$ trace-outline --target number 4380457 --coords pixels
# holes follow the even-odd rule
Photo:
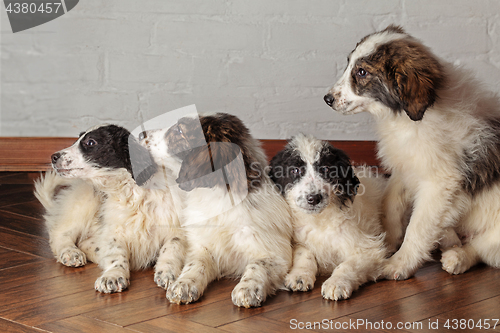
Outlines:
[[[40,4],[23,2],[25,3],[9,3],[7,7],[6,6],[6,10],[10,15],[11,13],[18,14],[26,14],[31,13],[29,14],[44,13],[49,14],[54,13],[58,13],[61,7],[61,2],[57,3],[58,2],[50,3],[42,3]]]
[[[500,321],[499,319],[481,319],[477,320],[471,319],[465,320],[467,319],[449,319],[444,323],[443,327],[447,329],[451,329],[455,330],[460,329],[482,329],[486,330],[491,329],[495,329]]]

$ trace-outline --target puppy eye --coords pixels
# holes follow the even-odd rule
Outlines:
[[[93,139],[89,139],[85,142],[83,143],[87,146],[93,146],[97,145],[97,141]]]
[[[291,175],[295,177],[300,176],[302,173],[302,169],[300,168],[293,168],[291,171]]]
[[[179,134],[183,134],[182,128],[179,126],[178,125],[176,129]]]
[[[365,78],[368,74],[368,73],[365,69],[361,68],[360,67],[357,71],[356,75],[361,78]]]
[[[325,166],[320,166],[318,170],[320,174],[322,174],[327,175],[329,172],[329,167]]]
[[[144,140],[147,136],[146,132],[145,131],[141,131],[143,132],[140,132],[138,138],[140,141]]]

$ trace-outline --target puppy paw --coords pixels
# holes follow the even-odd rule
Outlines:
[[[160,271],[155,271],[154,280],[156,284],[160,287],[164,289],[168,289],[169,285],[173,283],[176,279],[175,274],[168,270],[167,271],[159,270]]]
[[[59,256],[59,260],[63,265],[71,267],[78,267],[83,266],[87,263],[86,254],[76,247],[72,247],[66,249],[62,251],[61,255]]]
[[[444,270],[450,274],[462,274],[470,268],[467,263],[466,256],[463,249],[458,247],[449,249],[442,253],[441,261],[443,270]]]
[[[417,269],[413,269],[407,265],[404,265],[404,262],[393,256],[385,262],[382,272],[382,277],[391,280],[405,280],[413,276]]]
[[[166,296],[168,300],[172,303],[181,304],[186,304],[194,302],[198,300],[201,296],[203,292],[200,287],[196,285],[195,281],[192,279],[188,281],[184,280],[178,280],[170,285],[167,290]]]
[[[351,295],[354,289],[352,285],[348,280],[333,276],[324,282],[322,286],[321,291],[323,298],[336,301],[344,299],[348,299]]]
[[[293,291],[308,291],[313,289],[315,281],[315,276],[307,273],[292,273],[286,275],[284,284],[287,289]]]
[[[124,276],[117,274],[109,274],[105,273],[95,281],[95,285],[94,286],[96,290],[102,293],[108,293],[121,292],[127,288],[129,284],[129,279]]]
[[[264,290],[264,285],[260,284],[254,280],[241,280],[234,288],[231,295],[233,304],[239,307],[243,307],[247,308],[254,307],[259,307],[265,301],[266,297]]]

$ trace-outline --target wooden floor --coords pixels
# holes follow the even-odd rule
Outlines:
[[[485,325],[493,325],[500,316],[500,271],[481,265],[461,276],[451,276],[442,270],[438,262],[430,263],[418,271],[414,278],[402,282],[382,281],[365,285],[348,300],[337,302],[323,300],[320,294],[320,287],[325,278],[319,278],[313,291],[304,293],[279,292],[260,308],[240,309],[232,304],[230,294],[237,281],[223,280],[211,284],[199,302],[189,305],[170,304],[165,297],[165,292],[154,284],[152,269],[133,273],[130,288],[122,293],[106,295],[94,291],[93,284],[100,271],[94,263],[81,268],[69,268],[55,262],[48,245],[47,235],[41,217],[42,210],[32,193],[32,179],[37,175],[24,173],[0,173],[0,332],[267,332],[296,331],[303,327],[316,331],[323,330],[353,332],[427,332],[438,323],[438,332],[451,331],[483,332]],[[459,330],[480,323],[484,328]],[[448,320],[450,330],[443,327]],[[398,324],[405,329],[396,330]]]

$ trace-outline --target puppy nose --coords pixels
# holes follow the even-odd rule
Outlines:
[[[326,103],[327,104],[331,107],[333,104],[335,100],[334,96],[333,95],[329,93],[324,96],[324,100]]]
[[[61,156],[61,153],[57,152],[59,153],[55,153],[51,155],[51,160],[53,164],[55,164]]]
[[[316,205],[320,203],[322,199],[323,198],[321,194],[312,194],[308,196],[307,195],[307,200],[308,204],[315,206]]]

